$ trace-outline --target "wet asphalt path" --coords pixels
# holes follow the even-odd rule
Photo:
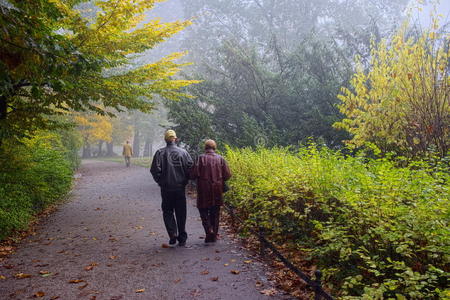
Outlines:
[[[0,299],[27,299],[37,297],[43,299],[282,299],[282,294],[269,297],[259,291],[271,289],[271,283],[267,281],[263,265],[257,262],[236,242],[225,236],[216,245],[205,245],[203,231],[197,209],[192,205],[194,201],[189,199],[187,227],[189,236],[186,247],[163,248],[161,244],[169,242],[164,228],[160,204],[161,200],[158,186],[151,178],[148,169],[135,166],[127,168],[118,163],[94,161],[84,161],[80,171],[81,175],[67,201],[58,210],[39,225],[36,234],[19,243],[17,252],[1,263],[0,274],[7,278],[0,281]],[[31,277],[18,279],[20,273]]]

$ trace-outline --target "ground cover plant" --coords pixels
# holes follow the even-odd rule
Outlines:
[[[364,156],[345,156],[338,152],[312,145],[293,153],[288,148],[258,149],[228,149],[226,156],[234,175],[230,183],[231,189],[227,194],[227,201],[237,209],[241,217],[246,220],[246,226],[262,226],[270,239],[290,249],[293,256],[302,255],[302,259],[311,262],[323,271],[326,284],[335,294],[345,299],[435,299],[448,297],[449,245],[449,173],[445,165],[431,167],[426,163],[412,164],[408,167],[399,167],[395,161],[386,158],[370,159]]]

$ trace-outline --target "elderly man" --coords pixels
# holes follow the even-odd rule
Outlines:
[[[176,144],[177,137],[175,131],[171,130],[167,130],[165,134],[166,147],[159,149],[154,155],[150,171],[154,179],[161,188],[163,220],[170,239],[168,244],[174,246],[177,241],[179,246],[185,246],[187,238],[187,234],[185,229],[186,219],[186,201],[185,188],[188,182],[189,176],[189,172],[193,165],[193,161],[189,154],[183,149],[178,147]]]
[[[227,180],[231,177],[231,172],[224,158],[221,156],[215,153],[216,147],[215,141],[211,140],[207,140],[205,143],[205,153],[200,155],[194,167],[191,171],[191,179],[197,179],[197,207],[199,210],[206,236],[205,241],[207,243],[216,242],[219,226],[220,212],[220,208],[223,204],[223,197],[225,182]]]

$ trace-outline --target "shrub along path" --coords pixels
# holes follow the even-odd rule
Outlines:
[[[1,263],[0,274],[0,298],[22,299],[32,297],[41,297],[45,299],[254,299],[264,299],[273,291],[261,264],[256,262],[236,243],[225,237],[215,245],[204,245],[203,233],[197,210],[189,200],[187,226],[189,237],[186,247],[163,248],[162,244],[168,241],[162,219],[159,188],[151,178],[148,169],[134,166],[126,168],[121,164],[109,162],[85,161],[81,169],[81,175],[68,201],[38,227],[36,235],[27,238],[18,247],[17,252]],[[284,298],[278,294],[274,298]]]

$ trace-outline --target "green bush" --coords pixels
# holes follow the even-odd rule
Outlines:
[[[388,159],[370,159],[363,157],[348,157],[325,148],[309,146],[294,154],[284,148],[250,150],[246,149],[236,150],[229,149],[226,156],[233,173],[231,188],[226,197],[227,201],[237,208],[240,214],[247,222],[246,226],[263,226],[272,241],[286,245],[304,255],[303,259],[315,264],[323,271],[327,285],[342,299],[436,299],[449,296],[448,286],[450,243],[449,224],[450,212],[448,167],[433,173],[422,164],[401,168]]]
[[[61,134],[49,132],[42,132],[30,139],[24,139],[21,144],[5,141],[0,148],[0,240],[10,235],[13,231],[26,228],[34,214],[39,212],[65,195],[70,190],[74,168],[77,164],[77,158],[73,154],[74,150],[67,147],[78,144],[71,139],[68,131],[63,139]]]

